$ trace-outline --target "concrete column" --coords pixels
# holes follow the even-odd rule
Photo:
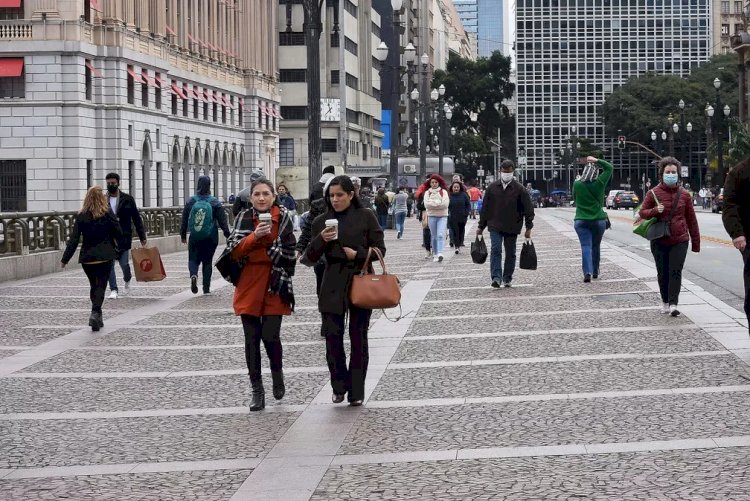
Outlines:
[[[167,0],[152,0],[150,3],[150,32],[160,36],[166,36],[166,31],[165,27],[166,23]]]

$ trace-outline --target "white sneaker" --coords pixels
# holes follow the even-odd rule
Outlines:
[[[680,315],[681,314],[679,310],[676,305],[670,305],[669,308],[669,313],[672,317],[676,317]]]
[[[668,303],[662,303],[660,312],[663,314],[669,314],[670,312],[670,307]]]
[[[118,292],[117,290],[113,290],[110,295],[109,298],[110,299],[117,299],[118,297]]]
[[[434,256],[433,258],[433,262],[437,263],[438,261],[439,263],[439,259],[438,256]]]
[[[442,262],[444,258],[442,254],[439,254],[437,258],[438,262]]]

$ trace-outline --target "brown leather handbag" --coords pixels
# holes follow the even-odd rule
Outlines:
[[[369,248],[367,257],[360,273],[353,277],[349,295],[350,303],[354,306],[365,309],[378,309],[393,308],[399,305],[401,297],[400,282],[397,276],[388,274],[382,253],[379,248]],[[368,272],[371,259],[373,252],[380,262],[383,271],[382,275]]]

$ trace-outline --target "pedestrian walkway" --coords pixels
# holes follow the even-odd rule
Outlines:
[[[389,270],[402,278],[404,319],[394,324],[378,313],[373,316],[366,404],[360,408],[332,404],[311,269],[300,267],[295,282],[298,310],[282,324],[287,392],[281,404],[270,400],[265,411],[251,414],[241,326],[231,309],[232,287],[215,277],[210,297],[190,294],[185,252],[163,257],[169,278],[157,284],[135,284],[127,296],[104,302],[105,328],[94,334],[85,325],[89,313],[88,282],[79,269],[0,287],[0,499],[152,500],[525,499],[569,498],[750,499],[750,348],[744,316],[688,282],[681,298],[683,315],[674,319],[659,313],[653,264],[605,244],[601,279],[585,285],[581,280],[580,251],[571,226],[539,210],[534,233],[540,268],[534,271],[517,270],[510,290],[490,288],[488,265],[474,265],[467,254],[447,254],[443,264],[424,260],[418,223],[410,219],[403,241],[387,231]]]

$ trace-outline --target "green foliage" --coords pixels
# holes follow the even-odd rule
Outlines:
[[[731,132],[729,141],[724,146],[724,163],[725,169],[733,166],[750,157],[750,129],[747,124],[742,123],[738,118],[732,118],[729,122],[729,128]],[[709,155],[714,156],[711,162],[714,166],[711,168],[716,169],[718,165],[715,157],[717,153],[717,146],[713,141],[709,147]]]

